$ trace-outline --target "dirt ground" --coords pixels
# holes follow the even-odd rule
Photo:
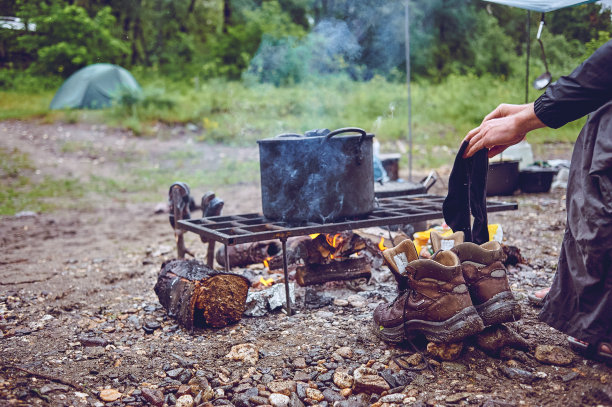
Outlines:
[[[426,367],[410,346],[389,346],[379,340],[371,331],[372,312],[376,305],[393,297],[388,271],[382,266],[371,281],[358,284],[332,283],[309,290],[317,298],[333,297],[333,303],[316,308],[305,303],[306,289],[296,288],[296,314],[290,317],[278,310],[261,317],[246,317],[228,328],[185,331],[161,308],[153,289],[162,262],[175,256],[174,240],[167,213],[155,214],[156,203],[125,191],[112,196],[90,194],[53,212],[2,217],[0,226],[0,405],[184,405],[287,406],[317,405],[326,406],[396,405],[433,406],[458,405],[503,406],[587,406],[612,405],[612,369],[571,352],[564,335],[537,321],[537,309],[528,303],[526,293],[548,285],[552,279],[565,222],[564,189],[558,189],[546,194],[517,194],[506,199],[518,202],[519,210],[490,214],[489,222],[502,224],[506,244],[518,246],[527,263],[509,267],[510,282],[523,310],[523,319],[509,325],[527,344],[505,347],[498,352],[485,352],[474,337],[465,342],[459,358],[449,362],[424,353],[432,370]],[[167,160],[167,152],[189,149],[202,155],[201,166],[214,166],[220,156],[240,161],[257,160],[257,149],[193,143],[189,130],[162,129],[156,138],[138,138],[126,132],[97,125],[0,121],[0,147],[28,152],[37,170],[35,176],[88,178],[93,174],[116,177],[136,166]],[[261,211],[258,182],[239,182],[215,188],[217,195],[225,199],[225,214]],[[357,379],[355,370],[364,365],[374,369],[392,390],[347,390],[345,382]],[[552,149],[538,148],[536,159],[569,158],[569,145]],[[249,344],[255,350],[252,359],[234,360],[227,357],[233,345]],[[202,260],[207,247],[193,234],[187,236],[187,245]],[[444,196],[449,167],[437,169],[442,179],[430,192]],[[537,346],[552,345],[548,359],[536,355]],[[196,198],[210,188],[205,185],[191,185]],[[158,186],[159,202],[165,202],[168,185]],[[87,148],[62,148],[68,138]]]

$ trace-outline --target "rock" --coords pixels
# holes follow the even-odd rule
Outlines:
[[[451,372],[465,372],[469,369],[464,364],[453,362],[442,362],[442,368],[444,371]]]
[[[406,396],[405,394],[401,393],[397,393],[395,394],[389,394],[382,397],[379,401],[379,402],[384,403],[392,403],[401,404]]]
[[[352,393],[352,389],[350,388],[345,388],[340,390],[340,395],[345,398],[348,398]]]
[[[49,385],[45,385],[40,388],[40,393],[44,395],[47,394],[57,391],[66,392],[70,390],[71,389],[67,386],[58,384],[47,384]]]
[[[105,389],[101,391],[100,392],[99,397],[102,401],[107,402],[112,402],[117,400],[121,398],[122,397],[122,393],[121,393],[115,389]]]
[[[109,341],[101,337],[93,336],[94,337],[80,336],[78,339],[82,346],[87,347],[93,347],[97,346],[104,347],[110,343]]]
[[[399,372],[395,372],[390,369],[386,369],[379,374],[387,381],[391,388],[402,387],[400,386],[405,386],[411,383],[415,375],[413,372],[407,372],[403,370]]]
[[[566,383],[574,379],[579,376],[579,373],[574,371],[573,371],[561,376],[561,380]]]
[[[290,397],[290,399],[288,407],[304,407],[304,405],[302,401],[299,398],[296,393],[292,393]]]
[[[349,374],[343,371],[336,370],[333,376],[333,381],[336,386],[341,389],[352,388],[352,387],[354,383],[354,377]]]
[[[320,390],[312,388],[307,388],[306,391],[306,397],[313,400],[319,402],[325,399],[325,398]]]
[[[257,362],[259,357],[258,355],[259,351],[257,347],[253,344],[247,343],[232,346],[230,351],[225,357],[233,360],[237,360],[244,361],[250,364],[255,365]]]
[[[175,379],[179,376],[184,372],[184,369],[182,368],[176,368],[178,369],[173,369],[166,372],[166,375],[171,378]]]
[[[345,399],[346,398],[339,393],[329,388],[328,388],[322,391],[325,400],[331,404],[332,404],[337,401],[340,401]]]
[[[573,354],[565,348],[560,346],[550,345],[538,345],[535,350],[535,357],[539,362],[548,364],[557,365],[567,365],[573,362]]]
[[[516,332],[505,325],[496,325],[487,328],[477,335],[477,344],[481,349],[490,354],[497,355],[502,348],[506,346],[523,350],[528,350],[529,346],[528,342]]]
[[[353,391],[356,393],[363,393],[370,394],[374,393],[379,394],[390,389],[389,384],[380,376],[378,374],[376,370],[363,366],[362,366],[355,370],[353,377],[354,379]]]
[[[147,389],[146,387],[141,389],[142,393],[142,397],[144,397],[146,401],[155,406],[162,406],[164,403],[164,396],[161,390],[148,388]]]
[[[536,375],[532,373],[522,369],[509,367],[501,365],[499,368],[505,376],[511,379],[520,381],[527,384],[530,384],[539,379]]]
[[[333,302],[334,305],[337,306],[341,307],[345,307],[349,305],[349,303],[347,300],[341,299],[335,299]]]
[[[344,401],[340,401],[336,403],[334,403],[334,407],[367,407],[370,405],[370,401],[366,394],[360,394],[358,395],[349,397],[349,399]]]
[[[193,407],[194,403],[193,397],[190,395],[184,395],[179,397],[176,401],[176,407]]]
[[[351,347],[345,346],[346,347],[341,347],[336,350],[335,353],[336,353],[343,358],[348,359],[352,359],[354,355],[353,351]]]
[[[308,382],[310,379],[310,374],[307,373],[303,371],[299,370],[300,371],[296,371],[293,377],[293,380],[297,382],[297,381]]]
[[[268,404],[269,401],[267,397],[259,396],[251,396],[249,399],[250,403],[254,403],[253,404],[258,406],[260,405],[264,405]]]
[[[366,301],[361,295],[353,294],[355,295],[350,295],[347,299],[348,303],[353,307],[357,308],[361,308],[365,306],[366,305]]]
[[[450,395],[445,398],[445,401],[449,403],[456,403],[461,400],[468,398],[471,394],[472,393],[462,392],[461,393],[457,393]]]
[[[331,372],[332,371],[328,372],[321,374],[317,377],[318,381],[325,382],[331,381],[333,373]]]
[[[284,394],[274,393],[272,393],[269,397],[268,399],[270,403],[273,407],[287,407],[290,401],[290,397]]]
[[[419,353],[415,353],[406,358],[402,358],[402,361],[406,363],[407,365],[412,366],[419,366],[422,362],[423,364],[423,356]]]
[[[307,366],[307,365],[304,357],[298,357],[293,360],[293,366],[300,369],[308,367]]]
[[[267,384],[268,389],[273,393],[279,393],[288,396],[297,389],[296,382],[292,380],[285,381],[273,381]]]
[[[428,354],[432,356],[441,360],[447,361],[451,361],[457,359],[460,355],[463,348],[463,342],[453,343],[439,343],[429,342],[426,349]]]

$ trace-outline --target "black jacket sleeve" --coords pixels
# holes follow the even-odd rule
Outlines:
[[[543,123],[552,128],[558,128],[589,113],[594,111],[612,99],[612,39],[597,50],[568,76],[560,77],[558,81],[550,85],[545,92],[534,103],[535,114]]]

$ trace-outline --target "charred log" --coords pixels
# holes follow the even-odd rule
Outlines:
[[[178,260],[170,261],[163,264],[154,289],[162,306],[168,311],[169,316],[176,319],[181,325],[190,330],[196,327],[223,327],[236,322],[240,320],[245,310],[245,303],[250,282],[244,277],[236,274],[223,272],[212,269],[195,260]]]
[[[252,264],[261,263],[265,260],[270,259],[276,256],[280,257],[282,248],[279,240],[268,240],[264,241],[241,244],[233,246],[228,246],[228,250],[229,262],[232,267],[243,267]],[[217,252],[215,257],[218,264],[225,267],[225,247],[221,247]],[[282,265],[282,258],[281,261],[281,267]]]
[[[298,266],[296,270],[296,281],[301,286],[306,286],[325,283],[332,281],[340,281],[351,280],[361,278],[371,278],[371,268],[366,258],[351,258],[341,261],[335,261],[325,264],[308,264]]]

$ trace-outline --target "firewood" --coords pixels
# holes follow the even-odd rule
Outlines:
[[[228,250],[229,262],[232,267],[243,267],[252,264],[260,263],[275,256],[281,256],[281,251],[282,249],[280,241],[276,240],[268,240],[264,241],[240,244],[232,246],[228,246]],[[218,264],[225,267],[225,247],[221,247],[216,253],[215,257]],[[282,257],[281,259],[281,266],[282,264]]]
[[[168,311],[169,316],[176,318],[178,322],[188,330],[203,326],[223,327],[236,322],[240,320],[245,310],[245,304],[249,286],[248,279],[237,274],[218,271],[210,268],[200,262],[193,260],[179,260],[168,261],[163,264],[154,289],[162,306]]]
[[[296,270],[296,281],[301,286],[320,284],[331,281],[337,281],[350,280],[360,278],[371,278],[371,268],[366,258],[350,258],[342,261],[332,261],[326,264],[318,264],[314,263],[298,266]]]

